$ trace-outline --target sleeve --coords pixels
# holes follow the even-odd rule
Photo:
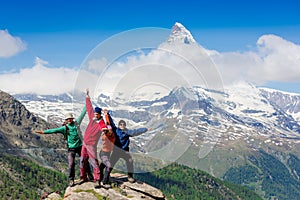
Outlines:
[[[139,128],[137,129],[127,130],[127,134],[131,137],[137,136],[142,134],[148,131],[148,129],[146,128]]]
[[[109,121],[113,131],[115,133],[117,128],[111,116],[110,115],[109,113],[108,115]]]
[[[90,121],[93,120],[94,114],[92,104],[90,98],[86,98],[86,108],[88,115]]]
[[[107,127],[103,119],[101,120],[100,120],[99,124],[101,132],[102,130],[103,132],[103,128],[106,128],[107,130]]]
[[[46,130],[45,129],[44,134],[47,134],[60,133],[65,135],[66,134],[66,130],[65,126],[60,126],[62,127],[51,129]]]
[[[77,123],[80,124],[81,124],[82,121],[86,113],[86,106],[84,106],[82,111],[80,115],[76,120]]]

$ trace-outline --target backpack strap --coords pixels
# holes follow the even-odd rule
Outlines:
[[[67,140],[68,138],[69,132],[69,128],[66,123],[65,125],[64,123],[64,125],[66,129],[66,134],[64,136],[64,140]]]
[[[66,129],[66,135],[64,135],[64,140],[68,141],[67,142],[67,148],[69,148],[68,143],[69,127],[68,128],[67,124],[64,124],[64,125]]]

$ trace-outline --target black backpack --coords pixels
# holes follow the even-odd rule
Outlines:
[[[65,122],[61,125],[65,126],[66,130],[66,134],[62,137],[65,137],[62,139],[67,140],[68,139],[69,131],[69,129],[66,122]]]

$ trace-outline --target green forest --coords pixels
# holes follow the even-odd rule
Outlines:
[[[185,199],[221,199],[242,199],[246,200],[261,199],[259,196],[247,188],[219,180],[202,171],[194,169],[178,164],[172,164],[157,171],[151,173],[135,174],[135,177],[139,180],[147,183],[162,190],[168,199],[184,200]],[[67,176],[61,172],[55,171],[49,168],[42,167],[24,158],[2,154],[0,158],[0,176],[2,177],[0,181],[0,196],[4,199],[39,199],[45,193],[58,192],[63,196],[65,190],[68,185]]]
[[[23,199],[29,200],[40,199],[41,195],[46,192],[57,192],[63,194],[68,183],[68,179],[66,175],[62,173],[53,170],[49,168],[42,167],[24,158],[20,157],[1,154],[0,161],[0,196],[3,199]]]
[[[179,164],[174,163],[155,172],[140,174],[136,174],[137,179],[147,183],[162,190],[162,192],[166,195],[168,199],[185,200],[197,200],[201,199],[214,200],[238,199],[249,200],[261,199],[261,197],[249,189],[245,187],[235,184],[230,183],[213,177],[207,173],[200,170],[190,168]]]
[[[233,183],[240,184],[252,189],[253,191],[255,191],[266,199],[283,199],[296,200],[300,199],[300,183],[299,179],[300,165],[300,160],[295,156],[291,154],[288,157],[286,164],[280,161],[273,156],[261,150],[258,155],[254,156],[249,156],[248,159],[249,162],[245,166],[233,167],[229,169],[226,173],[223,178]],[[259,190],[256,188],[262,188]]]
[[[153,172],[145,173],[136,173],[135,178],[139,181],[145,182],[161,190],[166,196],[169,199],[183,200],[188,199],[241,199],[245,200],[262,199],[261,196],[265,199],[300,199],[300,183],[297,178],[300,171],[300,160],[292,154],[289,155],[286,164],[284,164],[271,155],[261,151],[258,156],[248,156],[249,163],[244,166],[230,168],[223,177],[224,181],[214,177],[203,171],[175,163],[171,164],[166,167]],[[0,195],[2,199],[38,199],[45,193],[57,192],[63,196],[65,190],[68,185],[68,179],[66,174],[54,170],[50,168],[43,167],[23,157],[4,154],[1,154],[0,161]]]

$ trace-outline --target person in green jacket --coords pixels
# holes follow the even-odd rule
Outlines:
[[[74,186],[75,168],[75,157],[78,153],[80,157],[81,155],[82,141],[80,137],[81,134],[80,125],[86,113],[86,108],[85,105],[79,117],[75,120],[74,119],[73,114],[71,113],[66,114],[65,120],[65,124],[58,128],[55,128],[42,131],[43,130],[36,130],[35,132],[39,134],[48,134],[59,133],[63,134],[67,141],[68,151],[68,156],[69,178],[69,184],[71,187]],[[91,170],[86,170],[89,171]]]

